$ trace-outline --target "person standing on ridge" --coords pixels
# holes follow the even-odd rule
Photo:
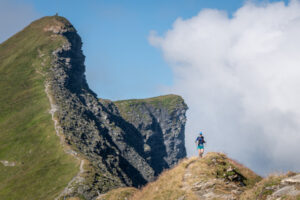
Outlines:
[[[197,137],[195,142],[197,145],[198,153],[200,158],[202,158],[204,151],[204,143],[206,143],[204,139],[204,137],[202,133],[203,132],[200,132],[198,137]]]

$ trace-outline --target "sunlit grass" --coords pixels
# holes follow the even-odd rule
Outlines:
[[[140,106],[147,105],[145,104],[153,106],[153,108],[165,108],[168,112],[170,114],[175,111],[178,106],[182,106],[183,104],[186,108],[187,107],[182,97],[181,96],[170,94],[172,95],[167,95],[150,98],[144,99],[132,99],[116,101],[114,102],[119,109],[121,113],[122,116],[126,119],[128,118],[127,113],[132,111],[133,110],[138,110]],[[143,113],[140,114],[143,115]]]
[[[131,198],[129,195],[128,199],[133,200],[171,200],[183,198],[190,200],[194,200],[199,199],[193,190],[193,185],[201,182],[214,181],[214,192],[222,194],[230,194],[232,189],[231,185],[226,183],[226,169],[231,167],[238,171],[246,178],[245,184],[247,185],[241,187],[241,190],[246,190],[250,188],[262,178],[260,177],[250,170],[242,165],[230,159],[226,155],[219,153],[213,153],[211,152],[201,159],[194,157],[187,159],[183,159],[178,165],[171,169],[165,171],[153,182],[148,184],[143,188],[135,192]],[[106,200],[118,200],[118,190],[110,190],[110,196],[104,196]],[[222,172],[221,176],[219,172]]]
[[[5,160],[17,163],[15,167],[6,167],[0,164],[0,199],[10,200],[23,199],[21,200],[44,199],[54,199],[78,171],[78,164],[73,157],[65,154],[58,138],[55,133],[54,124],[49,113],[50,105],[44,89],[44,84],[45,78],[39,72],[46,72],[50,66],[51,52],[64,42],[63,37],[58,37],[54,40],[49,32],[43,31],[43,27],[48,24],[55,24],[65,20],[58,17],[47,17],[35,22],[5,42],[0,45],[0,160]],[[38,51],[42,52],[44,56],[40,57]],[[44,61],[44,66],[40,65]]]

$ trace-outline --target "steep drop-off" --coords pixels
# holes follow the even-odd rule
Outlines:
[[[122,186],[130,186],[139,187],[154,179],[162,170],[171,167],[186,155],[184,144],[184,136],[185,114],[187,107],[181,97],[173,95],[155,98],[155,105],[151,99],[140,100],[144,104],[136,110],[134,105],[127,107],[128,101],[113,102],[101,100],[89,89],[85,77],[84,57],[81,50],[82,42],[74,27],[65,19],[60,16],[46,17],[36,21],[19,33],[0,46],[1,90],[1,105],[10,102],[8,106],[1,108],[1,128],[0,137],[3,144],[0,148],[0,160],[18,163],[12,169],[4,165],[0,165],[7,173],[0,172],[0,197],[7,199],[17,199],[12,196],[21,195],[24,190],[27,196],[18,199],[53,199],[55,195],[59,200],[68,197],[79,197],[85,199],[94,199],[100,194]],[[36,187],[32,193],[29,184],[19,182],[17,187],[11,185],[19,180],[19,174],[13,178],[6,175],[14,173],[18,174],[20,170],[26,174],[28,181],[42,183],[43,191]],[[34,168],[33,175],[28,168],[31,164]],[[14,155],[17,148],[19,152],[18,158]],[[22,147],[24,141],[29,143]]]
[[[184,141],[184,131],[186,119],[185,114],[187,107],[182,98],[176,95],[167,95],[158,97],[146,99],[119,101],[115,102],[120,112],[121,116],[133,125],[140,133],[143,137],[144,146],[144,150],[146,153],[146,159],[150,162],[152,167],[154,167],[155,171],[159,173],[164,169],[172,167],[177,163],[179,159],[186,157],[186,151]]]

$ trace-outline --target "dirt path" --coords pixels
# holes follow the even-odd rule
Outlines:
[[[65,196],[73,192],[74,188],[74,185],[78,185],[84,181],[84,179],[83,175],[85,171],[84,166],[87,162],[79,156],[78,153],[71,149],[71,147],[66,144],[64,135],[63,135],[61,126],[60,125],[58,121],[55,117],[55,113],[57,112],[58,108],[59,107],[55,104],[53,99],[50,93],[50,84],[46,81],[45,87],[45,91],[49,100],[50,104],[50,108],[49,113],[51,114],[57,136],[60,138],[60,142],[63,146],[66,153],[71,155],[77,159],[80,163],[80,167],[79,171],[76,176],[74,176],[67,186],[60,194],[55,200],[57,200],[64,196]]]
[[[183,181],[182,179],[183,184],[182,189],[185,190],[191,190],[191,186],[189,185],[188,180],[192,175],[190,168],[191,165],[197,161],[195,160],[194,160],[189,163],[188,164],[186,167],[183,177]]]

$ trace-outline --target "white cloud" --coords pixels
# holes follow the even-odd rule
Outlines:
[[[0,3],[0,30],[1,28],[0,35],[0,43],[4,41],[14,34],[19,31],[26,26],[32,21],[37,18],[38,14],[30,4],[26,4],[16,0],[1,0]]]
[[[151,44],[161,49],[165,58],[173,70],[175,83],[169,92],[181,94],[185,99],[189,107],[186,131],[186,143],[189,156],[196,153],[194,140],[199,131],[203,130],[208,141],[207,150],[224,152],[262,174],[285,170],[300,170],[300,108],[300,2],[295,0],[286,5],[282,2],[272,3],[267,3],[259,5],[249,2],[235,12],[231,19],[224,11],[207,9],[202,11],[195,17],[184,20],[180,18],[175,21],[171,30],[167,31],[164,36],[157,36],[155,32],[151,32],[149,39]]]

